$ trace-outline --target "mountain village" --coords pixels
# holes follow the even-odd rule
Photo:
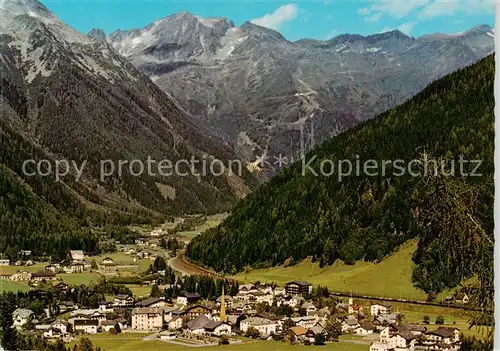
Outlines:
[[[245,339],[280,340],[293,344],[318,345],[339,340],[340,335],[364,336],[370,339],[369,351],[404,351],[425,350],[448,351],[460,349],[460,329],[428,324],[406,324],[388,301],[373,301],[368,305],[356,304],[351,297],[347,301],[337,298],[333,306],[324,303],[325,296],[313,297],[313,284],[303,281],[291,281],[283,287],[261,283],[239,285],[237,293],[233,296],[223,292],[218,298],[208,299],[200,294],[182,291],[172,298],[161,296],[137,300],[129,294],[115,294],[111,300],[97,302],[97,306],[82,306],[70,300],[60,300],[56,309],[50,306],[44,306],[47,317],[35,316],[34,312],[25,308],[17,308],[13,314],[14,326],[24,333],[41,335],[48,340],[62,340],[69,343],[80,335],[107,333],[114,335],[118,333],[152,333],[143,340],[156,340],[189,346],[240,343]],[[37,289],[30,292],[42,301],[48,293],[60,297],[76,295],[78,288],[59,281],[54,281],[48,290]],[[45,283],[53,277],[53,271],[45,274],[31,274],[32,279]]]

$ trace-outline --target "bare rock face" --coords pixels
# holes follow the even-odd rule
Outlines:
[[[55,157],[79,161],[88,160],[85,175],[85,189],[80,194],[89,201],[125,210],[128,206],[141,211],[150,210],[159,213],[183,213],[227,210],[235,201],[250,191],[244,179],[248,173],[237,179],[222,176],[218,177],[189,175],[160,176],[154,168],[152,174],[145,170],[138,178],[126,170],[121,176],[116,172],[103,183],[99,177],[101,160],[141,160],[144,164],[149,156],[155,161],[168,160],[173,163],[181,159],[217,158],[223,161],[237,159],[235,149],[225,140],[216,136],[185,111],[175,99],[165,93],[145,75],[114,50],[101,30],[93,30],[89,36],[79,33],[62,22],[36,0],[0,0],[0,113],[1,121],[13,126],[14,130]],[[164,196],[164,188],[175,189],[175,198]],[[235,183],[240,185],[236,190]]]
[[[249,23],[237,27],[225,18],[203,19],[188,13],[181,13],[159,20],[142,29],[115,32],[107,38],[110,45],[143,72],[150,76],[162,89],[176,97],[188,112],[197,117],[201,123],[213,128],[234,142],[240,154],[250,162],[257,156],[282,154],[297,157],[303,148],[308,148],[355,125],[403,102],[417,93],[432,81],[482,58],[494,50],[493,30],[488,26],[481,26],[455,35],[437,34],[414,39],[397,30],[369,36],[344,34],[327,41],[305,39],[294,42],[288,41],[278,32]]]

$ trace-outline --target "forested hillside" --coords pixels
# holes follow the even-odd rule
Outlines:
[[[21,249],[33,250],[35,255],[49,255],[64,256],[67,249],[98,250],[96,239],[90,233],[91,228],[110,224],[125,225],[133,223],[163,222],[168,217],[179,214],[227,211],[256,184],[256,179],[246,170],[229,174],[230,161],[237,159],[233,146],[196,124],[196,120],[182,109],[174,98],[165,94],[147,77],[136,69],[106,43],[83,35],[61,21],[37,0],[0,0],[0,165],[2,169],[2,181],[0,191],[0,251],[13,260]],[[52,168],[58,160],[80,165],[81,178],[74,171],[56,183],[53,171],[42,177],[31,162],[26,173],[22,171],[23,161],[45,161]],[[208,169],[212,159],[220,160],[217,176]],[[195,172],[185,161],[198,160]],[[102,163],[115,166],[114,172],[110,167],[103,173]],[[167,168],[160,171],[159,166],[164,160]],[[202,166],[206,158],[208,167]]]
[[[325,265],[340,259],[349,264],[361,259],[373,261],[381,259],[407,240],[419,236],[421,240],[414,259],[418,265],[414,275],[415,283],[428,292],[437,291],[456,285],[463,277],[474,274],[477,240],[468,235],[478,229],[490,242],[493,230],[493,200],[494,98],[493,93],[494,71],[494,56],[490,57],[433,83],[408,102],[334,138],[306,156],[306,161],[317,155],[311,167],[318,172],[321,160],[351,160],[355,164],[357,154],[362,163],[367,160],[404,160],[407,165],[410,160],[427,158],[445,161],[449,168],[455,160],[457,173],[454,177],[426,175],[419,177],[409,175],[395,176],[391,165],[387,166],[386,175],[369,176],[361,173],[338,180],[337,173],[332,177],[314,176],[311,171],[302,176],[302,163],[295,164],[238,204],[230,217],[218,227],[193,240],[188,247],[187,255],[190,259],[224,272],[242,271],[245,266],[266,267],[288,262],[296,262],[309,256]],[[478,171],[482,177],[460,177],[458,162],[462,154],[465,160],[484,160]],[[464,172],[470,173],[476,165],[465,163]],[[450,248],[450,237],[457,241]],[[441,233],[454,233],[448,237]]]
[[[128,224],[135,222],[146,222],[154,220],[155,216],[147,211],[134,213],[109,209],[100,209],[96,206],[92,209],[86,207],[74,189],[78,190],[82,194],[88,193],[87,197],[92,198],[92,194],[83,185],[76,183],[65,184],[55,182],[53,175],[45,177],[39,176],[29,177],[23,176],[22,165],[25,159],[52,159],[43,150],[35,146],[0,120],[0,234],[0,251],[7,257],[13,259],[17,257],[19,249],[32,250],[34,256],[51,255],[55,258],[65,258],[68,249],[84,249],[89,252],[98,252],[98,238],[91,234],[89,227],[93,225],[101,225],[105,223]],[[34,167],[28,167],[27,172],[34,172]]]

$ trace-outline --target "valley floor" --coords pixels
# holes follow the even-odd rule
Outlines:
[[[283,342],[265,341],[245,341],[239,344],[208,346],[183,346],[168,342],[153,340],[144,340],[144,335],[140,334],[127,333],[123,333],[115,336],[109,334],[105,334],[89,337],[94,346],[99,346],[105,351],[170,351],[203,350],[218,351],[222,350],[239,351],[300,351],[309,350],[315,346],[295,345],[291,345]],[[356,343],[348,340],[335,343],[330,343],[319,348],[325,351],[367,351],[370,345],[363,343]]]

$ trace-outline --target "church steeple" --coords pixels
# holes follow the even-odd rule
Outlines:
[[[225,296],[224,291],[224,285],[223,283],[222,289],[221,302],[220,300],[221,305],[220,312],[220,321],[222,322],[226,322],[227,319],[226,314]]]

